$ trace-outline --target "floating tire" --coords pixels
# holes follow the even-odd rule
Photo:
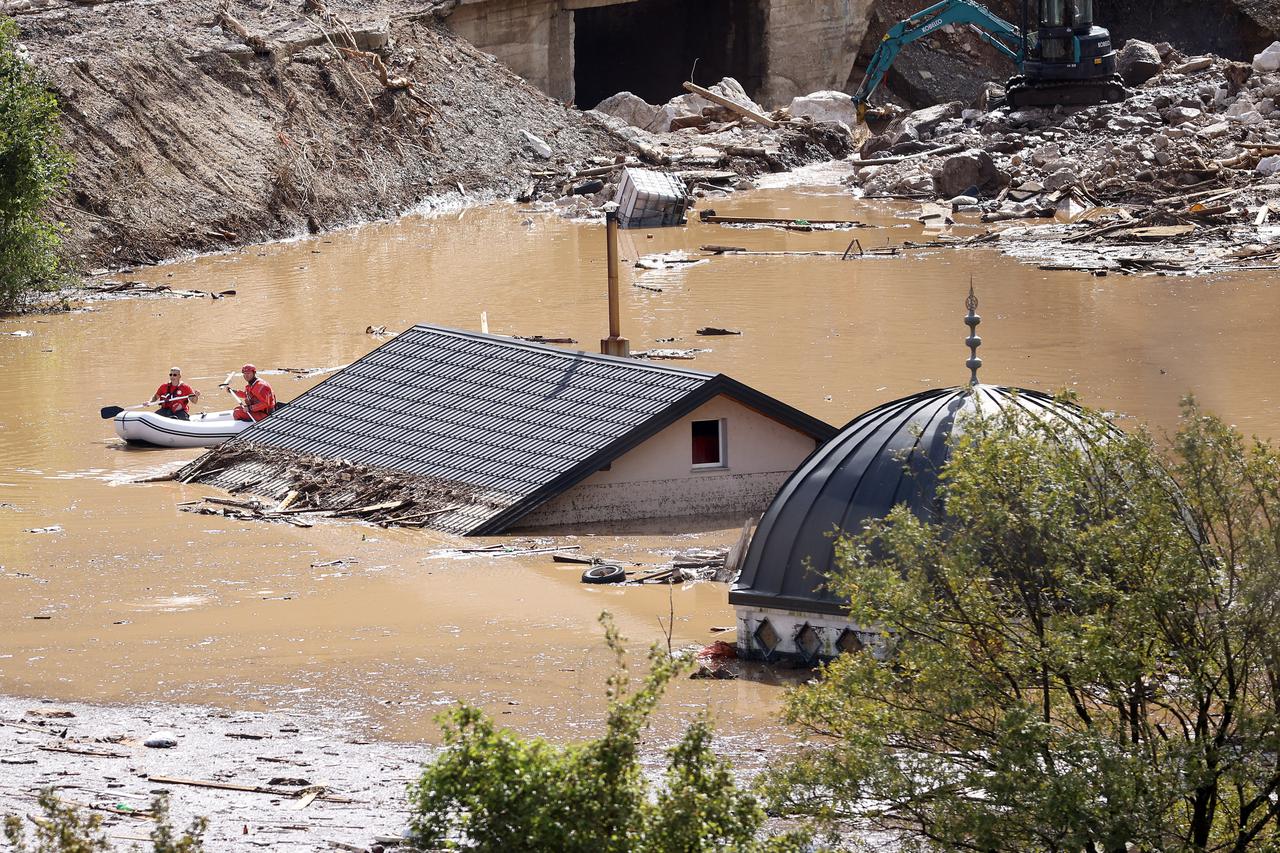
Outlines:
[[[626,579],[626,572],[621,566],[611,565],[597,565],[587,569],[582,573],[581,582],[591,584],[606,584],[622,582]]]

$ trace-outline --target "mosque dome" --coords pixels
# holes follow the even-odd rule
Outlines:
[[[929,519],[939,513],[938,476],[951,454],[951,437],[963,433],[965,421],[1015,406],[1038,418],[1057,417],[1079,420],[1080,409],[1037,391],[979,384],[932,390],[886,403],[857,417],[805,461],[784,484],[758,525],[728,600],[732,606],[847,616],[847,602],[824,587],[834,568],[835,532],[858,533],[869,520],[885,517],[895,505],[904,504],[919,517]]]

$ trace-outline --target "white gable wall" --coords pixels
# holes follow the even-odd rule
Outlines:
[[[721,394],[614,461],[609,469],[597,472],[516,522],[521,527],[665,517],[763,512],[783,482],[815,447],[815,440]],[[692,422],[720,418],[724,450],[724,467],[694,467],[692,463]]]

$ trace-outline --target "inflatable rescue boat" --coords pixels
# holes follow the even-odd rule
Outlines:
[[[114,427],[117,435],[131,445],[154,446],[181,448],[213,447],[237,435],[252,426],[252,422],[234,420],[232,410],[220,412],[193,414],[189,421],[165,417],[150,411],[123,411],[114,416]]]

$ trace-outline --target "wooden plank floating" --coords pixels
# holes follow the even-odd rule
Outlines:
[[[854,228],[867,227],[865,223],[854,220],[810,219],[801,217],[791,218],[717,215],[712,209],[700,212],[700,221],[712,224],[741,225],[763,225],[790,228],[811,228],[815,226],[831,229],[838,228]]]

